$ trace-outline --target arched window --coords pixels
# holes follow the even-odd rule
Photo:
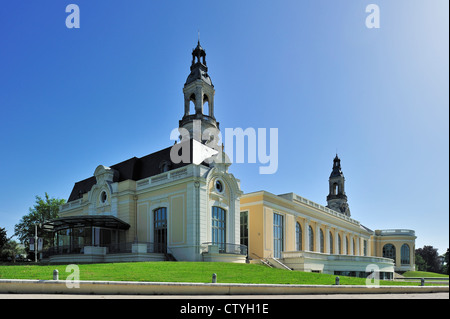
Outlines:
[[[329,246],[330,244],[329,250],[330,254],[333,254],[334,252],[333,237],[332,233],[331,232],[330,230],[329,235]]]
[[[203,96],[203,111],[202,111],[204,115],[208,115],[208,116],[210,115],[209,108],[209,100],[207,95],[205,93]]]
[[[320,252],[323,253],[325,252],[324,247],[324,234],[322,229],[320,229]]]
[[[192,115],[196,113],[195,110],[195,106],[196,98],[194,93],[192,94],[191,95],[189,99],[190,103],[189,101],[189,114]]]
[[[338,238],[338,254],[342,254],[342,243],[341,236],[339,233]]]
[[[353,241],[353,255],[356,255],[356,243],[354,238]]]
[[[167,249],[167,207],[162,207],[154,210],[154,251],[158,253],[165,253]]]
[[[345,251],[347,255],[350,254],[349,248],[348,237],[345,236]]]
[[[278,214],[274,212],[273,221],[273,239],[274,249],[273,256],[276,258],[281,258],[281,254],[284,249],[284,220],[283,215]]]
[[[390,258],[394,260],[394,264],[396,260],[396,253],[395,246],[394,246],[391,244],[387,244],[383,246],[383,257],[388,258]]]
[[[309,226],[309,234],[308,232],[309,238],[309,249],[310,251],[314,251],[314,234],[313,230],[311,226]]]
[[[364,240],[363,243],[364,246],[363,251],[364,256],[367,256],[367,247],[368,249],[367,244],[367,240]]]
[[[296,226],[296,247],[297,251],[301,251],[302,249],[302,230],[301,226],[297,221]]]
[[[334,183],[333,186],[333,195],[337,195],[339,190],[339,187],[337,183]]]
[[[219,248],[219,252],[225,252],[226,246],[226,211],[220,207],[214,206],[212,208],[211,224],[212,236],[211,235],[213,245],[217,245]]]
[[[409,245],[405,244],[403,244],[401,248],[401,264],[404,265],[409,265],[410,263],[410,249]]]

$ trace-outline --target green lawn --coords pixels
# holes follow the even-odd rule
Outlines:
[[[415,277],[419,278],[436,277],[449,278],[449,275],[442,274],[430,272],[418,271],[409,271],[402,274],[405,277]]]
[[[195,282],[204,283],[211,282],[212,273],[217,273],[217,283],[257,283],[280,284],[307,284],[330,285],[335,283],[335,275],[311,273],[270,268],[266,266],[253,264],[213,263],[203,262],[139,262],[135,263],[80,264],[80,280],[133,281],[168,282]],[[66,279],[70,273],[65,271],[67,265],[28,265],[0,265],[0,279],[27,279],[52,280],[53,269],[58,269],[60,281]],[[357,278],[340,276],[340,285],[365,285],[365,278]],[[407,284],[418,285],[415,283],[410,283],[386,281],[381,281],[380,285],[403,285]]]

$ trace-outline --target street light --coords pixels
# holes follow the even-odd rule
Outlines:
[[[40,228],[41,226],[42,228],[42,224],[40,223],[35,223],[35,240],[34,244],[35,258],[35,262],[37,263],[38,246],[38,239],[37,230],[38,224]]]

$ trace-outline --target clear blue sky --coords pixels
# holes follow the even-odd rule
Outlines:
[[[169,136],[183,114],[183,85],[189,73],[192,49],[196,46],[198,29],[202,46],[206,49],[209,72],[216,89],[215,114],[222,128],[279,128],[279,168],[275,175],[259,175],[259,164],[233,164],[229,170],[240,180],[244,192],[264,190],[277,194],[294,192],[321,204],[326,204],[328,180],[336,150],[340,156],[352,216],[371,229],[405,228],[416,230],[416,246],[433,245],[443,254],[449,245],[449,21],[447,0],[293,1],[209,1],[17,0],[1,2],[0,11],[0,162],[1,172],[0,201],[0,225],[12,235],[14,226],[35,202],[35,196],[47,192],[53,197],[67,199],[75,182],[91,176],[98,164],[111,165],[135,156],[140,157],[172,145]],[[366,5],[374,3],[380,7],[380,29],[366,29]],[[80,9],[80,29],[66,29],[66,5],[76,3]]]

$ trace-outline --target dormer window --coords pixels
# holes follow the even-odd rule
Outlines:
[[[160,167],[160,171],[161,173],[168,172],[170,170],[171,166],[170,162],[169,162],[165,160],[161,162],[159,166]]]

